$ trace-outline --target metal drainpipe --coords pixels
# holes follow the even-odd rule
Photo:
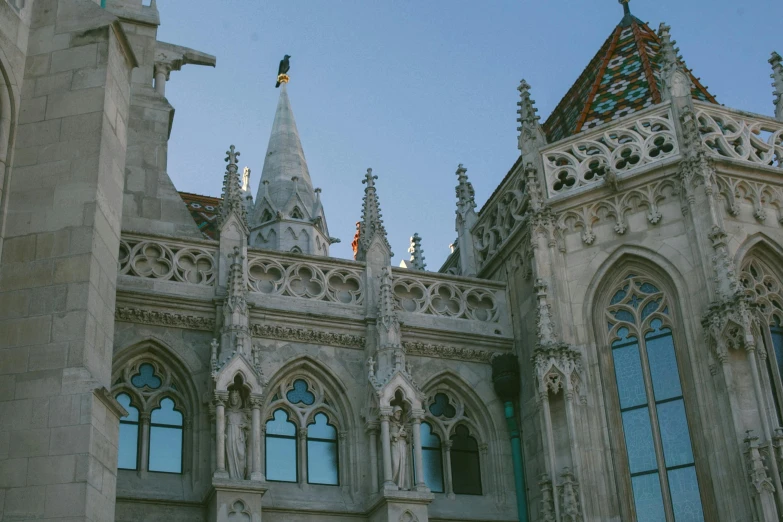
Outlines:
[[[517,422],[514,401],[519,396],[520,388],[519,361],[517,357],[511,353],[495,357],[492,361],[492,377],[495,391],[504,403],[505,416],[510,436],[517,502],[518,517],[520,522],[528,522],[528,511],[525,487],[524,464],[521,443],[521,433]]]
[[[106,0],[101,0],[101,7],[104,8],[106,7]]]

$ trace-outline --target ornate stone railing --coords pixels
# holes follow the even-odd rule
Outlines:
[[[171,281],[206,286],[214,286],[216,278],[217,256],[217,248],[202,244],[128,234],[123,233],[120,243],[119,260],[119,275],[126,275],[165,281]]]
[[[595,184],[603,180],[610,171],[615,175],[625,173],[649,164],[661,161],[678,155],[679,149],[672,115],[668,103],[620,120],[607,128],[601,127],[595,131],[583,133],[567,140],[559,142],[542,151],[543,162],[547,184],[547,195],[551,197],[585,186]]]
[[[358,306],[364,303],[365,295],[363,267],[360,263],[345,262],[334,259],[320,258],[316,261],[288,255],[282,255],[269,252],[248,251],[248,285],[250,291],[273,296],[284,296],[330,302]]]
[[[503,301],[504,286],[486,281],[473,283],[446,276],[428,276],[421,273],[404,270],[393,269],[393,280],[392,285],[396,307],[404,312],[477,321],[488,323],[499,323],[503,312],[499,304]]]
[[[773,118],[739,112],[711,104],[695,102],[697,119],[702,142],[713,156],[732,159],[752,164],[783,169],[783,123]]]

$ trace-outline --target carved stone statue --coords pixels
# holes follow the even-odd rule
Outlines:
[[[392,476],[393,480],[401,490],[406,490],[410,489],[408,469],[408,432],[402,419],[403,409],[399,406],[394,406],[390,429],[392,468]]]
[[[226,413],[226,431],[225,435],[226,439],[226,464],[227,470],[231,479],[240,480],[244,480],[247,475],[247,447],[249,424],[247,414],[242,408],[242,400],[238,390],[232,390],[229,396],[228,407]]]

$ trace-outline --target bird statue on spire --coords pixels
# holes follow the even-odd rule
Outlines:
[[[291,56],[286,54],[280,62],[278,72],[276,87],[277,89],[283,83],[288,83],[289,79],[287,73],[290,69],[290,65],[289,60]]]

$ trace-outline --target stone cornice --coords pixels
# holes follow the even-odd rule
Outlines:
[[[117,307],[115,311],[115,319],[120,321],[143,324],[181,328],[199,330],[214,331],[215,327],[215,319],[206,317],[139,308],[123,307]]]
[[[416,356],[442,358],[484,363],[489,364],[494,356],[502,352],[491,351],[438,344],[433,344],[420,342],[402,341],[407,355]]]

